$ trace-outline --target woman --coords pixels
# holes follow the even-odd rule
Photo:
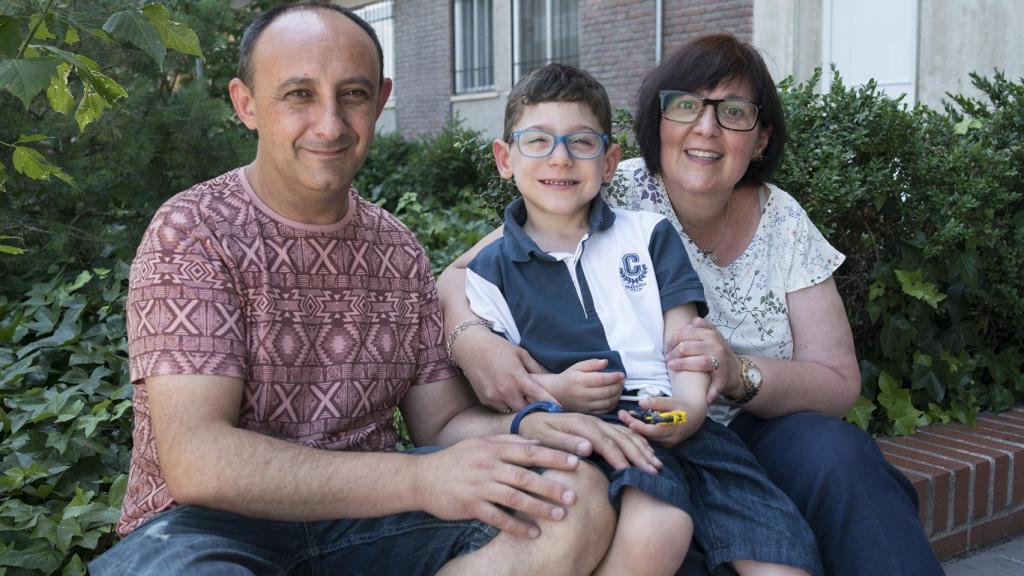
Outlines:
[[[705,371],[712,375],[709,416],[728,425],[745,441],[771,479],[794,501],[815,531],[827,574],[942,574],[918,520],[915,491],[901,473],[886,462],[870,436],[839,419],[859,397],[860,379],[850,328],[832,274],[845,258],[830,246],[791,195],[766,182],[780,162],[786,134],[783,113],[774,82],[757,51],[727,34],[697,38],[668,57],[647,75],[637,96],[636,135],[643,157],[623,162],[605,198],[621,208],[659,212],[673,222],[704,285],[710,313],[677,334],[669,346],[671,369]],[[528,375],[542,370],[529,356],[484,329],[465,332],[451,351],[484,402],[497,409],[519,409],[526,400],[547,399],[547,393]],[[465,255],[444,272],[440,281],[447,330],[473,318],[463,294]]]

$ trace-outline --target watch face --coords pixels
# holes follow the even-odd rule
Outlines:
[[[751,362],[747,366],[745,371],[745,375],[749,382],[755,387],[759,387],[761,383],[762,375],[758,367]]]

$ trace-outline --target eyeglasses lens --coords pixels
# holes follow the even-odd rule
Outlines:
[[[759,110],[755,104],[742,100],[724,100],[715,103],[716,119],[723,128],[741,131],[749,131],[755,126]],[[666,96],[663,101],[663,117],[676,122],[688,123],[696,121],[704,109],[706,100],[693,94],[681,93]]]
[[[528,157],[538,158],[547,156],[553,153],[558,144],[564,141],[571,156],[576,159],[591,159],[599,157],[603,151],[603,144],[601,135],[589,132],[581,132],[558,136],[539,130],[524,130],[516,133],[516,140],[520,153]]]

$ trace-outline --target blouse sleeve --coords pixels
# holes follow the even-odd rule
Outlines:
[[[786,277],[786,293],[792,292],[818,284],[828,279],[845,260],[845,256],[837,250],[827,241],[802,208],[793,199],[792,203],[796,209],[791,212],[794,218],[790,236],[793,244],[789,271]]]
[[[626,160],[620,164],[611,182],[610,182],[603,187],[603,195],[605,200],[611,207],[629,209],[636,209],[630,207],[630,200],[635,197],[634,191],[636,185],[632,160]]]

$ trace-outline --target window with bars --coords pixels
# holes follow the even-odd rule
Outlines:
[[[383,52],[383,75],[388,78],[394,78],[394,54],[395,50],[394,35],[393,0],[386,0],[373,3],[354,10],[355,13],[373,27],[381,44]],[[395,92],[392,91],[389,102],[395,100]]]
[[[579,66],[579,13],[577,0],[514,0],[513,6],[514,46],[514,74],[517,79],[533,70],[552,62],[558,62]]]
[[[460,94],[492,90],[494,86],[492,23],[492,0],[455,0],[453,17],[454,37],[454,93]]]

